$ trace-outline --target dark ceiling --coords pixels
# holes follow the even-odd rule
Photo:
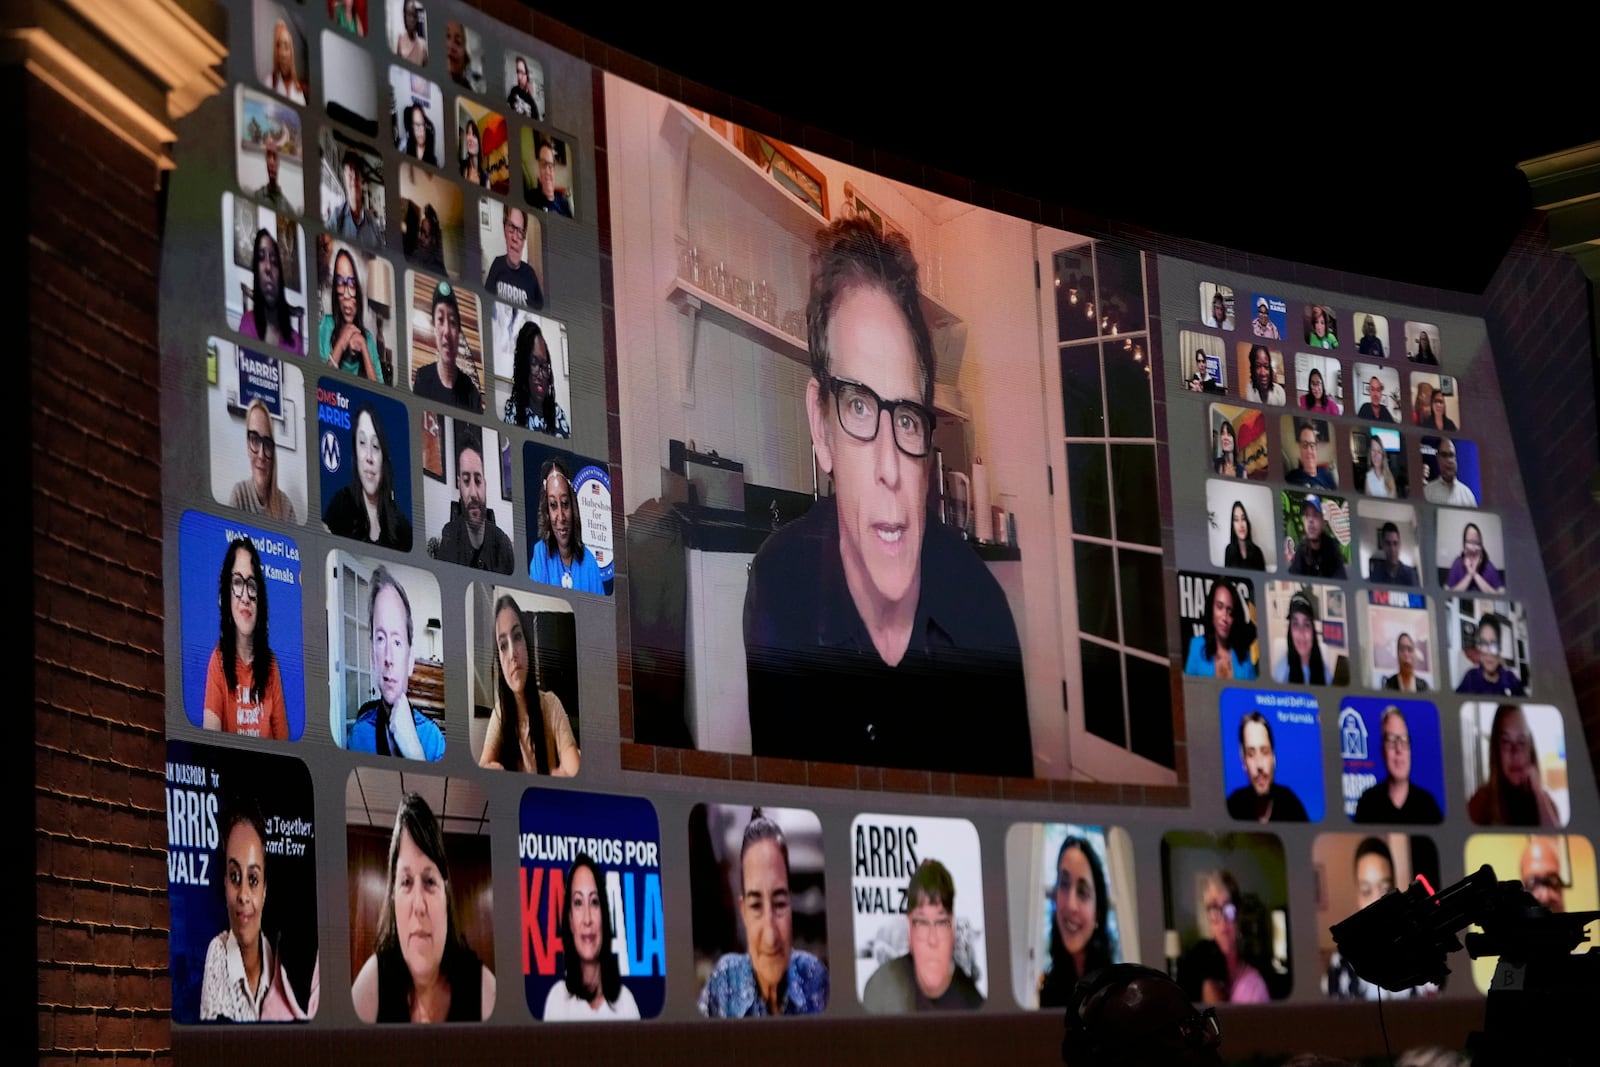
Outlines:
[[[829,5],[683,3],[634,8],[561,0],[531,5],[601,41],[713,88],[840,136],[993,186],[1159,232],[1317,265],[1466,292],[1481,293],[1529,211],[1529,192],[1517,162],[1600,138],[1594,58],[1560,53],[1591,48],[1593,29],[1534,17],[1527,4],[1480,9],[1482,20],[1457,10],[1455,26],[1403,26],[1394,18],[1329,7],[1312,23],[1294,6],[1260,16],[1223,4],[1202,20],[1126,5],[1020,10],[988,5],[884,11]]]

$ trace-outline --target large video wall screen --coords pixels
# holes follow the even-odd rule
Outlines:
[[[217,1022],[294,1023],[321,1030],[439,1021],[533,1029],[549,1022],[1053,1010],[1084,972],[1124,959],[1166,967],[1202,1003],[1374,997],[1334,948],[1327,926],[1420,873],[1439,886],[1488,861],[1554,908],[1594,906],[1594,777],[1573,727],[1573,703],[1482,322],[1448,299],[1431,308],[1192,263],[994,213],[877,176],[630,84],[450,0],[237,0],[229,5],[228,89],[183,121],[165,233],[161,312],[172,1007],[176,1040]],[[1412,996],[1470,996],[1487,981],[1483,966],[1450,982]]]

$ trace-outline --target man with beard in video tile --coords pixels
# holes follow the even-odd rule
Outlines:
[[[838,221],[822,233],[807,315],[812,375],[806,390],[806,411],[818,466],[832,476],[834,492],[767,540],[752,562],[743,616],[752,745],[754,755],[945,771],[1026,776],[1034,769],[1019,639],[1005,594],[983,563],[955,532],[930,519],[927,501],[932,458],[934,351],[918,288],[916,265],[903,238],[882,235],[865,220]]]
[[[1237,789],[1227,797],[1227,811],[1232,818],[1263,822],[1308,821],[1308,814],[1301,801],[1290,788],[1275,782],[1276,757],[1271,727],[1267,719],[1259,712],[1249,712],[1242,718],[1239,732],[1240,756],[1248,777],[1248,784]]]
[[[487,506],[482,445],[477,428],[458,421],[456,425],[456,476],[458,500],[452,510],[452,516],[442,529],[437,558],[483,570],[511,574],[515,565],[511,538],[496,526],[493,509]]]

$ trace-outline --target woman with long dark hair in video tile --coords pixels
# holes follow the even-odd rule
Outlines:
[[[415,103],[404,108],[403,119],[406,140],[403,149],[403,153],[406,157],[437,167],[437,153],[435,147],[435,129],[423,106]]]
[[[352,474],[350,483],[336,492],[324,514],[323,522],[329,533],[404,551],[411,550],[413,536],[410,521],[394,500],[394,474],[390,448],[374,406],[369,401],[361,401],[356,407],[351,431]]]
[[[1341,414],[1341,407],[1327,391],[1321,369],[1312,368],[1308,374],[1306,391],[1302,395],[1299,403],[1303,410],[1320,412],[1335,415]]]
[[[603,880],[592,858],[580,852],[567,872],[561,929],[564,978],[552,986],[543,1007],[542,1020],[549,1021],[637,1020],[641,1015],[631,991],[621,982],[619,966],[612,946],[615,934]]]
[[[1418,382],[1415,391],[1411,421],[1416,425],[1422,425],[1431,419],[1432,396],[1435,390],[1434,386],[1427,382]]]
[[[1224,566],[1231,568],[1265,571],[1264,555],[1261,549],[1253,540],[1251,520],[1242,502],[1235,500],[1230,508],[1230,535],[1224,555]]]
[[[268,643],[268,604],[266,580],[257,548],[247,536],[233,539],[224,555],[217,589],[220,620],[219,642],[208,663],[202,727],[247,736],[287,740],[288,730],[284,693],[277,661]]]
[[[1316,609],[1312,598],[1304,592],[1296,592],[1290,600],[1287,616],[1288,634],[1284,658],[1275,665],[1273,675],[1275,680],[1281,683],[1325,685],[1330,681],[1320,641],[1316,633]]]
[[[1505,592],[1505,584],[1502,576],[1493,563],[1485,546],[1481,529],[1474,523],[1469,522],[1463,527],[1461,551],[1451,565],[1446,578],[1446,587],[1455,592],[1498,594]]]
[[[1523,708],[1518,705],[1505,704],[1498,707],[1493,719],[1488,747],[1489,779],[1470,798],[1467,808],[1470,819],[1478,825],[1557,827],[1561,825],[1559,812],[1552,798],[1542,785],[1535,742]]]
[[[1225,577],[1215,578],[1208,593],[1202,619],[1203,633],[1192,638],[1189,647],[1185,673],[1192,676],[1245,680],[1255,680],[1256,667],[1251,654],[1251,647],[1255,639],[1255,628],[1249,619],[1247,607],[1234,583]]]
[[[414,263],[427,270],[441,274],[446,271],[442,248],[442,224],[432,203],[423,205],[418,215],[409,204],[406,215],[407,221],[415,223],[415,242],[408,254]]]
[[[330,286],[332,298],[331,313],[323,315],[319,328],[319,352],[326,362],[344,372],[384,384],[382,365],[372,333],[365,328],[364,319],[366,304],[354,257],[347,249],[340,247],[334,256]]]
[[[1431,337],[1425,330],[1418,334],[1416,343],[1418,351],[1410,358],[1415,362],[1430,365],[1438,365],[1439,361],[1437,355],[1434,350]]]
[[[582,758],[567,713],[557,695],[541,686],[537,649],[528,635],[535,617],[524,613],[510,595],[502,595],[495,604],[494,629],[496,651],[495,670],[497,701],[489,719],[479,760],[480,766],[491,769],[521,770],[563,777],[576,776]],[[536,735],[530,716],[537,706],[540,721]]]
[[[496,996],[495,976],[466,942],[457,915],[441,829],[428,803],[416,793],[406,794],[397,812],[388,853],[387,881],[374,952],[362,966],[350,990],[355,1012],[365,1022],[405,1022],[480,1021],[492,1015]]]
[[[1040,979],[1039,1008],[1057,1008],[1066,1006],[1077,980],[1114,963],[1107,925],[1109,902],[1108,885],[1099,859],[1085,838],[1068,835],[1058,851],[1057,876],[1053,894],[1053,919],[1050,926],[1049,966]]]
[[[1216,430],[1217,440],[1217,454],[1214,459],[1213,464],[1215,473],[1223,477],[1241,479],[1246,477],[1246,471],[1237,449],[1237,434],[1231,422],[1226,419],[1221,419]]]
[[[739,912],[748,952],[723,954],[699,996],[699,1012],[707,1017],[726,1018],[811,1014],[825,1010],[829,994],[829,976],[825,966],[813,955],[793,947],[793,918],[788,846],[781,827],[758,807],[754,808],[741,842]]]
[[[603,593],[604,589],[595,555],[584,543],[575,493],[567,467],[560,459],[552,457],[541,466],[536,539],[531,549],[529,576],[534,581],[592,593]]]
[[[503,421],[531,430],[551,434],[559,438],[570,438],[571,430],[567,415],[555,398],[553,366],[549,349],[539,325],[529,320],[520,327],[515,343],[512,391],[506,402],[503,413]]]
[[[469,119],[462,131],[461,140],[461,157],[459,162],[461,176],[471,185],[488,188],[488,176],[481,157],[481,135],[475,120]]]
[[[253,247],[251,307],[240,319],[239,332],[248,337],[272,344],[291,352],[300,353],[303,349],[303,339],[294,328],[294,308],[288,303],[284,289],[284,268],[278,241],[263,227],[257,231]]]
[[[1418,424],[1424,428],[1452,432],[1457,431],[1457,426],[1446,412],[1446,395],[1442,389],[1435,389],[1432,394],[1427,412],[1419,417]]]
[[[263,934],[262,914],[267,896],[265,823],[257,811],[240,806],[225,812],[222,821],[222,848],[219,867],[229,926],[212,940],[206,952],[202,981],[199,1014],[200,1021],[254,1022],[260,1020],[262,1008],[274,979],[274,959],[269,938]]]
[[[289,523],[297,523],[299,519],[291,501],[278,487],[275,439],[271,415],[264,400],[256,396],[248,406],[246,416],[246,450],[252,476],[236,483],[230,494],[229,505],[252,515],[264,515]]]

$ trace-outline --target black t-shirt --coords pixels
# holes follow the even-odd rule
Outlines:
[[[1313,577],[1325,577],[1343,579],[1347,577],[1346,567],[1338,541],[1330,533],[1325,531],[1318,547],[1313,549],[1308,539],[1301,541],[1288,567],[1289,573]]]
[[[1390,800],[1388,794],[1388,784],[1385,779],[1362,793],[1352,820],[1358,823],[1417,823],[1436,824],[1443,821],[1443,814],[1432,794],[1413,783],[1410,785],[1405,803],[1397,808]]]
[[[519,304],[534,309],[541,309],[544,303],[541,286],[536,271],[526,260],[514,268],[510,267],[506,257],[502,255],[494,260],[486,277],[485,284],[499,299]]]
[[[532,94],[525,90],[519,85],[513,85],[508,97],[508,103],[516,114],[522,115],[537,120],[541,119],[535,99]]]
[[[457,367],[454,386],[447,389],[440,380],[437,364],[431,364],[418,371],[413,386],[413,392],[416,396],[439,403],[450,405],[481,414],[483,407],[482,398],[477,386],[470,376],[461,367]]]
[[[846,587],[839,547],[838,512],[833,498],[818,501],[807,515],[772,535],[752,562],[744,615],[753,755],[880,766],[1031,777],[1032,747],[1019,641],[1005,593],[969,545],[931,519],[925,527],[921,551],[921,589],[910,643],[899,665],[887,666],[879,655]]]
[[[1309,822],[1309,816],[1303,804],[1290,788],[1273,782],[1269,794],[1272,806],[1268,822]],[[1252,787],[1247,785],[1235,790],[1227,799],[1228,814],[1235,819],[1254,821],[1258,819],[1258,807],[1256,795]]]

